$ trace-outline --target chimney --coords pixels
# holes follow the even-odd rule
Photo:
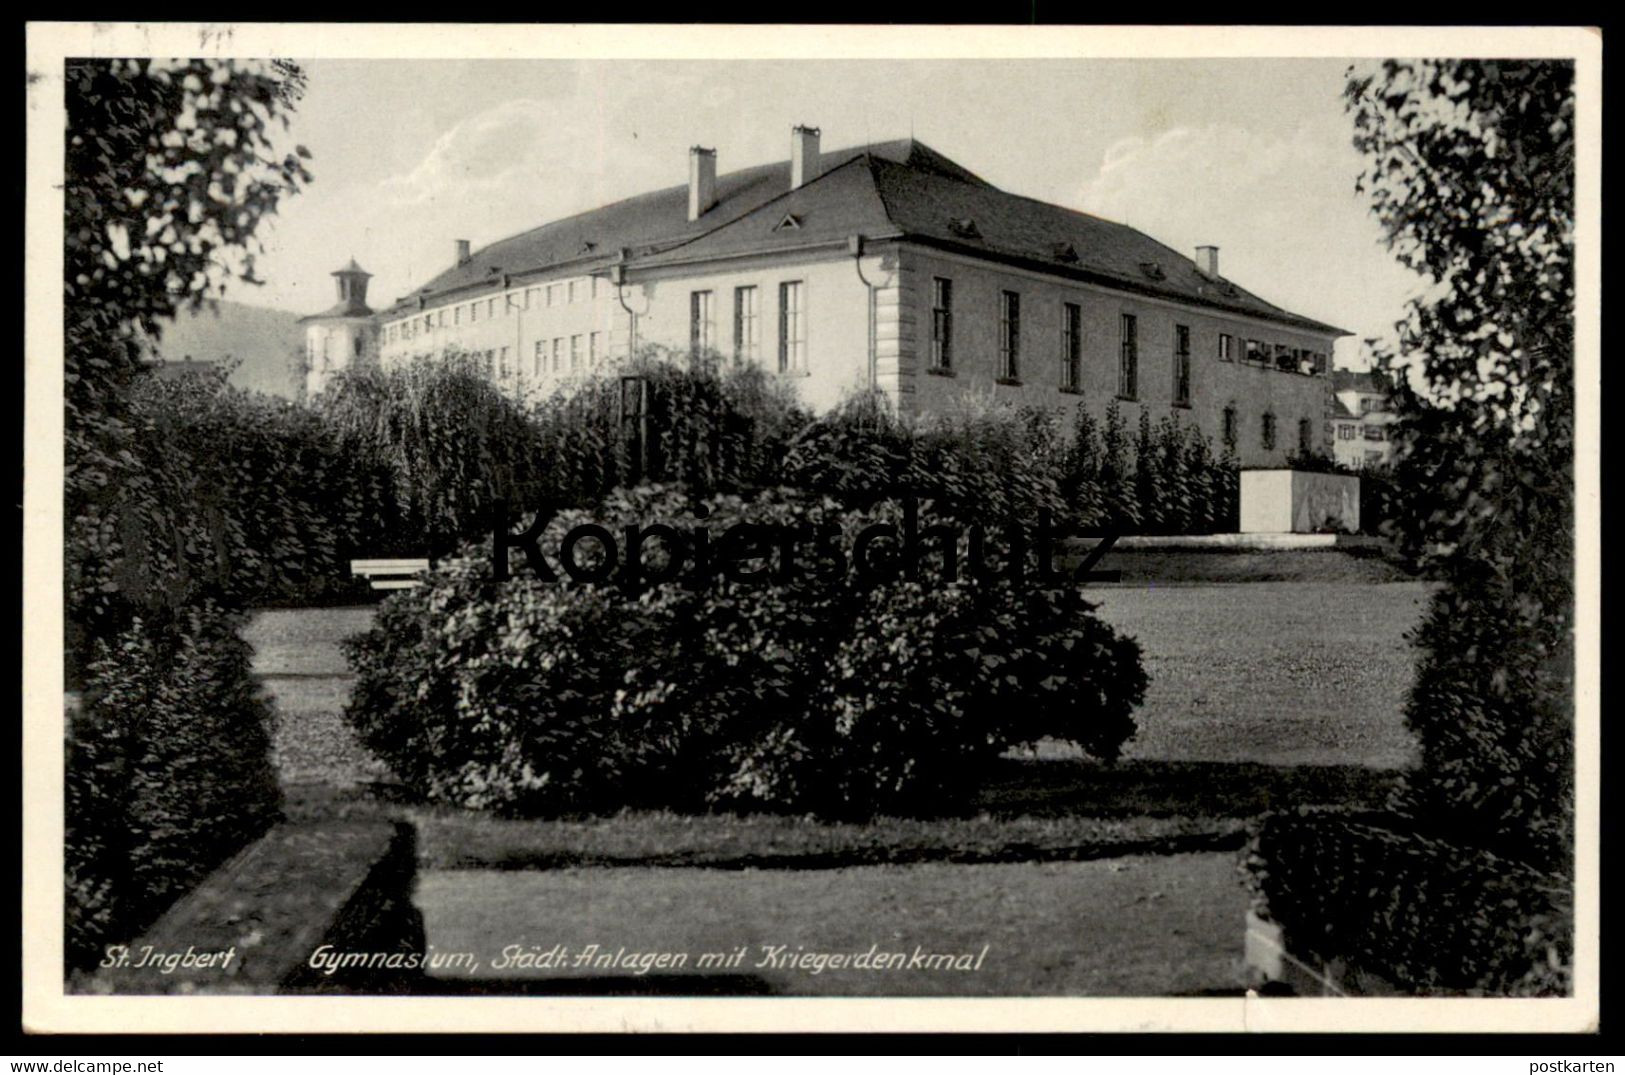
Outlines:
[[[692,146],[689,152],[689,182],[688,221],[696,221],[716,204],[716,149]]]
[[[1219,278],[1218,253],[1219,247],[1210,245],[1196,247],[1196,256],[1195,261],[1198,268],[1204,275],[1215,279]]]
[[[820,129],[797,124],[792,132],[791,178],[790,187],[793,191],[820,175],[820,151],[819,147]]]
[[[470,241],[465,239],[459,239],[455,241],[456,249],[456,264],[460,266],[471,260]]]

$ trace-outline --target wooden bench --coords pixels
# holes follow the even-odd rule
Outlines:
[[[377,590],[412,588],[420,584],[417,576],[429,571],[430,561],[426,558],[407,559],[352,560],[350,564],[352,575],[367,578],[372,589]]]

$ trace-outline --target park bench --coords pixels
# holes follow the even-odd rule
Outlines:
[[[372,589],[378,590],[410,588],[419,585],[417,576],[429,570],[430,562],[427,558],[402,559],[351,560],[350,564],[352,576],[367,578]]]

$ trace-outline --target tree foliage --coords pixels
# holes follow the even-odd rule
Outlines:
[[[1406,550],[1432,564],[1446,583],[1417,635],[1421,659],[1407,714],[1423,746],[1424,766],[1407,784],[1404,806],[1465,841],[1561,869],[1567,862],[1572,804],[1573,536],[1574,109],[1572,65],[1564,61],[1388,61],[1350,73],[1345,94],[1365,167],[1359,180],[1397,258],[1429,283],[1408,305],[1394,339],[1378,343],[1377,357],[1396,388],[1394,527]]]

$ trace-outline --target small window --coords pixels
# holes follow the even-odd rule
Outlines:
[[[1081,389],[1081,306],[1075,303],[1062,303],[1061,387],[1073,391]]]
[[[1261,444],[1263,449],[1267,451],[1274,450],[1276,443],[1276,420],[1274,414],[1266,411],[1261,420]]]
[[[1120,316],[1120,358],[1118,395],[1122,398],[1132,400],[1137,398],[1137,319],[1134,315],[1124,314]]]
[[[1020,348],[1021,338],[1020,315],[1020,294],[1012,291],[1004,291],[1001,296],[1000,351],[999,378],[1007,380],[1018,380],[1020,373]]]
[[[1338,423],[1338,438],[1341,440],[1354,440],[1356,437],[1356,426],[1351,423]]]
[[[952,349],[952,280],[936,276],[933,280],[933,306],[930,362],[931,368],[944,371],[952,369],[953,356]]]
[[[1313,425],[1311,419],[1306,418],[1299,420],[1298,429],[1299,452],[1306,454],[1312,452],[1314,448]]]
[[[1234,360],[1233,346],[1233,337],[1228,334],[1220,334],[1218,338],[1218,357],[1220,361],[1231,362]]]
[[[1382,426],[1370,425],[1363,426],[1364,439],[1371,441],[1383,441],[1386,439],[1385,430]]]
[[[1232,402],[1224,408],[1222,416],[1222,436],[1223,442],[1227,449],[1235,450],[1239,441],[1239,417],[1236,405]]]
[[[804,295],[804,287],[802,281],[789,281],[779,284],[779,372],[800,372],[806,370],[806,353]]]
[[[756,360],[760,353],[759,292],[756,286],[742,286],[734,289],[733,353],[736,361]]]
[[[1176,325],[1173,373],[1173,401],[1175,405],[1189,406],[1191,386],[1190,345],[1190,331],[1188,326]]]
[[[1264,346],[1259,340],[1247,339],[1245,347],[1245,361],[1251,364],[1262,364],[1267,361]]]
[[[714,344],[713,292],[709,290],[691,292],[691,307],[690,344],[691,350],[698,351],[710,349]]]

